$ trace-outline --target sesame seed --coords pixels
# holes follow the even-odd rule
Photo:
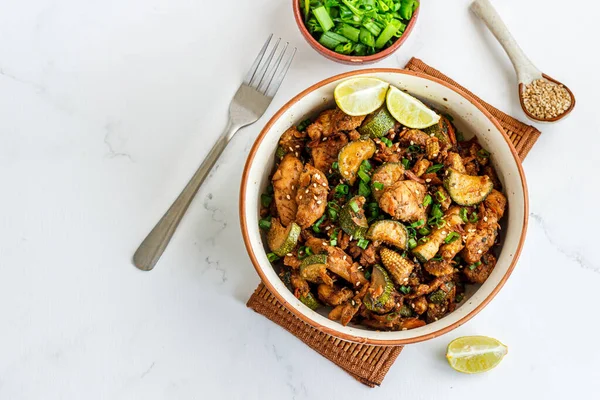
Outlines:
[[[409,328],[404,327],[403,329],[402,327],[402,331],[405,331]]]
[[[346,260],[347,258],[347,257],[345,254],[343,257],[344,262]]]
[[[300,200],[301,200],[303,196],[301,195],[297,198]]]
[[[448,233],[444,230],[443,232],[442,230],[442,234],[445,235]]]
[[[313,195],[313,199],[316,200],[318,200],[318,197],[315,195]]]
[[[483,219],[486,223],[488,219],[486,215]]]
[[[355,286],[358,286],[356,287],[360,286],[360,282],[358,282],[360,281],[356,282]]]
[[[327,185],[324,181],[322,184],[323,187],[327,187]]]
[[[313,183],[313,185],[316,189],[317,186],[317,183]]]
[[[410,142],[410,145],[414,145],[414,141],[412,139]]]
[[[412,308],[415,308],[415,304],[414,303],[410,305]]]
[[[323,139],[323,143],[324,142],[328,140],[328,137],[324,137]]]
[[[306,188],[305,193],[309,193],[309,189],[307,189]]]
[[[407,282],[408,281],[408,277],[406,277],[405,279],[404,277],[404,282]]]
[[[320,174],[317,173],[313,176],[318,180],[320,179]]]
[[[321,200],[317,200],[317,204],[321,205],[320,204],[323,202]]]
[[[476,252],[479,254],[483,253],[482,252],[482,250],[480,249]]]
[[[438,155],[438,153],[436,153],[432,155],[434,156],[432,157],[437,157]]]
[[[289,152],[291,152],[295,151],[294,150],[291,146],[287,148],[291,151]]]
[[[287,201],[288,200],[292,199],[291,198],[289,194],[287,195],[286,196]]]
[[[300,145],[296,145],[295,148],[300,148]]]
[[[351,235],[350,234],[349,240],[352,241],[353,240],[353,236]]]
[[[322,242],[323,247],[324,246],[327,246],[327,242]]]
[[[432,179],[431,178],[427,178],[426,181],[427,183],[431,182]]]
[[[436,321],[438,321],[438,318],[436,317],[433,319]]]
[[[431,135],[430,133],[430,137],[434,137],[436,135],[432,133]]]
[[[331,229],[331,226],[326,226],[325,229],[326,231]]]
[[[415,190],[416,194],[419,195],[420,194],[419,190]]]
[[[332,169],[330,167],[329,171],[330,175],[332,173]]]
[[[291,185],[291,189],[294,190],[295,189],[295,185]]]
[[[294,254],[291,253],[287,253],[286,256],[290,257]]]

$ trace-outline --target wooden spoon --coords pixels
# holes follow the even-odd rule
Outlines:
[[[511,34],[499,15],[492,5],[489,0],[474,0],[471,5],[470,8],[486,25],[500,43],[504,49],[511,61],[517,74],[519,95],[521,106],[524,112],[529,119],[538,122],[556,122],[565,117],[571,112],[575,105],[575,97],[569,88],[560,82],[543,73],[530,61]],[[553,118],[546,119],[542,119],[530,113],[525,107],[523,97],[525,86],[538,79],[545,79],[556,84],[561,85],[566,89],[571,98],[571,104],[569,108],[561,114]]]

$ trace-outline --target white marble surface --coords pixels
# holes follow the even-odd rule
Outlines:
[[[215,1],[154,0],[140,1],[0,0],[0,315],[0,399],[246,399],[389,398],[423,399],[478,398],[593,398],[598,395],[600,349],[598,345],[600,266],[597,244],[598,148],[600,133],[597,117],[600,59],[594,45],[599,5],[589,1],[576,6],[558,0],[494,1],[529,57],[544,71],[569,84],[579,101],[572,115],[559,125],[542,126],[544,134],[524,164],[530,188],[531,222],[524,250],[516,270],[496,299],[468,324],[438,339],[407,347],[379,389],[368,389],[271,322],[244,307],[258,280],[241,242],[237,198],[243,160],[264,122],[290,97],[316,81],[352,68],[326,61],[307,46],[294,25],[289,0]],[[268,32],[276,32],[299,48],[287,80],[263,118],[236,136],[194,202],[158,267],[151,274],[138,271],[129,262],[137,245],[179,192],[226,123],[226,106]],[[521,118],[511,65],[485,28],[467,11],[469,0],[425,0],[415,32],[400,51],[377,66],[401,66],[413,55],[426,60],[500,108]],[[443,358],[445,347],[453,337],[478,333],[497,337],[509,346],[509,355],[495,371],[470,377],[453,372]]]

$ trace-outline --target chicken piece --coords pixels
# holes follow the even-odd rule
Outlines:
[[[339,248],[331,246],[326,242],[318,238],[311,238],[305,243],[311,250],[314,254],[321,254],[325,253],[328,255],[327,262],[327,269],[350,283],[356,287],[366,284],[368,282],[364,275],[364,273],[356,268],[353,268],[352,258]]]
[[[430,274],[434,276],[439,277],[451,274],[455,271],[454,270],[453,266],[449,261],[445,260],[428,260],[424,265],[425,270]]]
[[[327,179],[324,173],[309,164],[307,164],[301,174],[298,183],[299,187],[295,198],[297,206],[296,222],[303,228],[308,228],[322,216],[326,210],[329,188]]]
[[[392,314],[380,315],[372,314],[370,318],[363,321],[364,324],[375,329],[395,331],[405,330],[417,328],[426,325],[425,321],[415,318],[402,318],[398,313],[390,313]]]
[[[308,136],[313,140],[319,140],[323,137],[327,137],[340,131],[352,131],[361,125],[366,116],[349,116],[339,109],[332,109],[323,111],[313,123],[307,127]]]
[[[402,132],[401,134],[399,143],[405,147],[413,145],[417,145],[421,146],[425,148],[427,144],[427,140],[431,137],[429,135],[422,131],[415,129],[412,129]]]
[[[498,219],[502,219],[507,204],[507,200],[505,196],[500,192],[498,190],[494,189],[487,197],[484,202],[485,207],[495,213]]]
[[[395,183],[384,191],[379,200],[379,205],[382,210],[389,214],[394,218],[406,222],[414,222],[420,220],[426,220],[426,210],[423,205],[423,201],[426,194],[426,187],[418,182],[409,180],[407,181],[400,181]]]
[[[436,173],[426,173],[421,176],[421,177],[426,183],[431,185],[440,186],[443,184],[443,181],[438,177]]]
[[[417,177],[421,177],[427,170],[431,165],[431,163],[428,159],[424,158],[419,160],[413,165],[412,171]]]
[[[476,176],[480,175],[479,174],[479,165],[476,160],[471,160],[465,163],[465,170],[467,175]]]
[[[427,139],[426,144],[426,151],[427,157],[429,160],[433,160],[437,158],[440,153],[440,143],[437,137],[431,137]]]
[[[449,261],[453,260],[456,255],[464,248],[464,244],[461,238],[447,244],[443,244],[440,248],[440,252],[441,256],[444,260]]]
[[[468,267],[463,268],[463,273],[467,281],[471,283],[483,284],[487,279],[493,270],[496,264],[496,257],[490,253],[486,253],[481,259],[481,264],[477,266],[472,269]]]
[[[294,126],[285,131],[282,135],[279,141],[279,144],[285,153],[293,153],[297,158],[305,146],[306,138],[306,131],[301,132]]]
[[[331,320],[336,321],[340,320],[345,306],[347,304],[341,304],[335,307],[329,312],[328,317]]]
[[[313,146],[311,150],[312,154],[313,163],[315,167],[325,173],[329,173],[333,162],[337,161],[338,154],[342,147],[343,147],[349,142],[345,134],[337,134],[332,136],[326,141],[319,142],[316,146]]]
[[[295,270],[298,270],[300,266],[301,262],[298,258],[296,254],[291,254],[285,256],[283,261],[284,265],[288,266]]]
[[[295,271],[292,271],[290,280],[292,287],[294,290],[294,295],[298,298],[304,296],[310,292],[310,288],[306,280],[300,276],[299,272]]]
[[[336,109],[330,109],[322,112],[313,123],[308,126],[306,130],[310,138],[315,141],[319,141],[322,137],[326,137],[331,135],[334,131],[334,125],[332,122],[332,118],[336,111]]]
[[[358,140],[361,136],[359,132],[355,129],[351,130],[353,131],[348,132],[348,138],[351,142],[352,141]]]
[[[493,184],[495,189],[500,190],[501,190],[502,186],[501,182],[500,181],[494,168],[491,165],[487,165],[483,167],[482,172],[483,175],[487,175],[491,180]]]
[[[420,315],[426,312],[428,307],[428,303],[424,295],[419,297],[414,299],[408,300],[409,307],[418,315]]]
[[[320,284],[317,289],[318,298],[323,302],[331,306],[337,306],[351,299],[354,295],[353,291],[345,287],[331,286],[324,284]]]
[[[445,167],[452,168],[457,171],[461,173],[466,173],[465,167],[463,161],[461,157],[458,153],[452,152],[448,152],[448,153],[445,159],[444,158],[444,163]]]
[[[435,198],[440,204],[441,208],[443,211],[447,211],[450,207],[452,203],[452,199],[448,193],[444,188],[440,186],[435,193]]]
[[[476,137],[471,142],[468,148],[468,154],[475,159],[479,165],[483,166],[489,164],[489,152],[483,149],[483,147],[476,141]]]
[[[362,304],[361,300],[356,298],[351,300],[345,304],[342,310],[340,321],[343,326],[346,326],[354,317],[359,311]]]
[[[370,266],[375,264],[379,262],[379,258],[377,254],[376,250],[378,246],[375,246],[373,242],[370,243],[366,249],[362,249],[357,245],[358,241],[352,241],[349,246],[348,249],[349,254],[355,259],[359,259],[360,265],[365,266]]]
[[[468,224],[466,230],[465,228],[466,233],[465,246],[460,253],[463,259],[469,264],[473,264],[479,261],[484,253],[486,253],[493,245],[497,235],[497,228],[486,225],[484,228],[476,229],[471,226],[473,224]]]
[[[373,156],[373,160],[383,163],[387,163],[390,162],[395,163],[400,162],[401,155],[399,152],[399,143],[394,143],[390,148],[386,144],[379,140],[375,140],[376,146],[376,151]]]
[[[303,169],[303,165],[301,161],[292,154],[286,154],[281,161],[277,170],[272,177],[275,205],[281,221],[284,226],[289,226],[289,224],[295,220],[297,211],[296,192],[299,186],[299,179]]]

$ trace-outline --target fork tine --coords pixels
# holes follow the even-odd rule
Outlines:
[[[273,34],[271,33],[255,59],[246,76],[244,80],[245,84],[249,84],[252,79],[253,78],[264,55],[273,36]]]
[[[249,86],[256,88],[258,88],[262,82],[275,53],[282,38],[278,38],[275,44],[272,48],[265,62],[261,62],[256,74],[254,76],[250,82]],[[260,76],[260,79],[257,78]]]
[[[271,83],[276,72],[279,67],[284,55],[288,48],[289,42],[286,42],[283,48],[280,52],[275,62],[270,67],[265,74],[265,79],[261,80],[261,84],[258,86],[257,90],[262,93],[265,94],[268,87]]]
[[[275,95],[284,79],[290,66],[295,55],[296,54],[297,48],[294,47],[291,54],[288,58],[283,66],[279,71],[279,73],[275,75],[274,79],[269,84],[264,94],[268,97],[272,97]]]

